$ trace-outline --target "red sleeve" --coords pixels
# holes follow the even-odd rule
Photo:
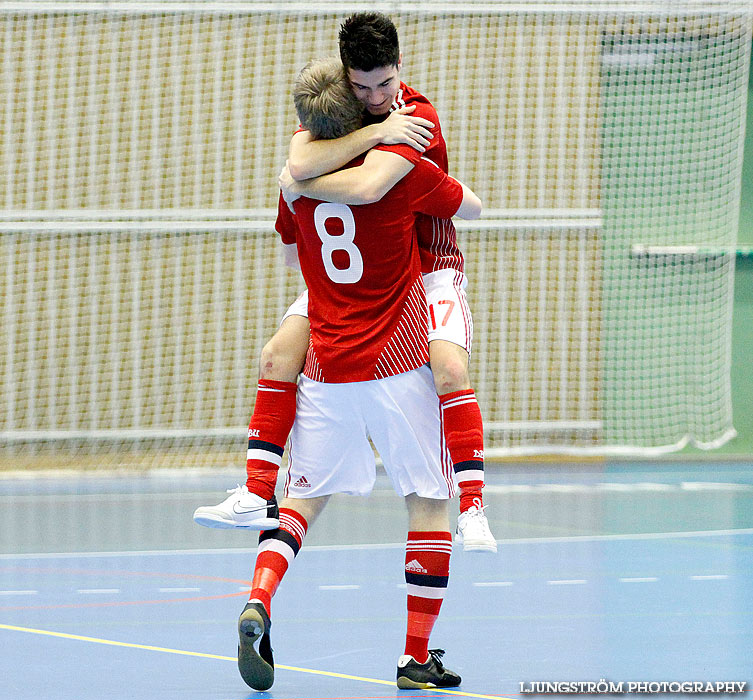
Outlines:
[[[429,102],[416,100],[410,102],[408,106],[416,105],[416,109],[409,116],[420,117],[429,120],[435,125],[431,130],[433,135],[433,139],[437,139],[440,133],[440,125],[437,113],[433,106]],[[383,150],[396,153],[415,165],[419,162],[423,154],[407,144],[394,144],[390,145],[378,144],[373,148],[379,150]]]
[[[275,230],[279,233],[284,244],[292,244],[296,243],[296,234],[297,226],[294,217],[287,204],[284,200],[281,193],[278,202],[278,209],[277,218],[275,224]]]
[[[463,190],[459,182],[446,174],[432,162],[426,159],[421,159],[414,169],[404,178],[410,189],[411,207],[413,211],[445,219],[449,219],[456,214],[463,200]]]

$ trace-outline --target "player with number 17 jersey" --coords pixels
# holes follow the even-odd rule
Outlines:
[[[379,201],[372,204],[356,206],[323,202],[303,197],[294,201],[295,216],[281,198],[276,226],[285,244],[296,243],[301,267],[309,292],[308,312],[311,329],[310,345],[303,374],[316,381],[335,383],[369,381],[413,370],[428,362],[427,311],[414,225],[417,213],[448,219],[456,213],[463,199],[462,186],[428,159],[422,158],[410,172]],[[360,165],[360,158],[347,166]]]
[[[446,269],[454,269],[462,274],[464,267],[464,258],[458,246],[455,227],[449,217],[417,216],[416,229],[423,274]],[[433,137],[423,154],[439,166],[444,172],[448,174],[448,158],[446,144],[436,110],[425,96],[413,88],[401,82],[390,112],[405,107],[415,107],[410,116],[422,117],[434,123],[432,131]],[[416,150],[407,144],[378,144],[374,149],[391,152],[399,155],[415,165],[423,155]],[[377,117],[366,111],[363,124],[369,124],[384,118],[384,114]]]

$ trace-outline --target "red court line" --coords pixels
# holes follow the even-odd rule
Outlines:
[[[106,576],[125,576],[161,578],[186,579],[230,583],[249,585],[249,581],[221,577],[169,572],[147,572],[112,569],[103,570],[93,569],[54,568],[40,567],[14,567],[0,567],[0,573],[25,573],[95,575]]]

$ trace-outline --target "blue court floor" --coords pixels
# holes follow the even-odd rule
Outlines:
[[[9,700],[130,698],[229,700],[246,698],[337,699],[457,697],[516,698],[535,681],[735,681],[753,684],[753,468],[752,464],[586,465],[582,467],[490,467],[486,499],[491,524],[500,545],[498,555],[469,555],[454,547],[449,590],[431,644],[446,649],[445,663],[463,676],[463,685],[455,691],[398,691],[394,685],[395,664],[404,642],[405,592],[403,577],[405,514],[381,476],[371,499],[337,497],[317,522],[272,604],[272,638],[277,666],[276,681],[270,692],[257,693],[245,686],[236,669],[236,620],[245,602],[255,554],[255,537],[247,533],[204,530],[190,521],[194,507],[220,501],[229,475],[56,478],[52,480],[0,478],[0,698]]]

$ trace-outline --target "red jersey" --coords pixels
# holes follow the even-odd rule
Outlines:
[[[451,219],[419,215],[416,219],[416,229],[423,273],[450,268],[462,272],[464,263],[462,254],[457,244],[456,231]],[[433,136],[424,154],[405,144],[386,145],[380,144],[374,148],[396,153],[415,165],[423,155],[436,163],[444,172],[448,173],[448,161],[446,144],[442,134],[437,112],[425,96],[402,82],[390,111],[407,106],[417,107],[410,115],[424,118],[434,123]],[[366,124],[382,120],[385,116],[374,116],[366,112],[364,122]]]
[[[338,383],[374,380],[413,370],[428,362],[427,311],[414,225],[417,212],[448,219],[458,210],[463,198],[462,187],[430,161],[421,158],[414,169],[375,204],[356,206],[324,202],[303,197],[294,202],[295,216],[280,198],[276,228],[285,243],[296,243],[301,267],[309,292],[308,310],[312,337],[303,374],[316,381]]]

